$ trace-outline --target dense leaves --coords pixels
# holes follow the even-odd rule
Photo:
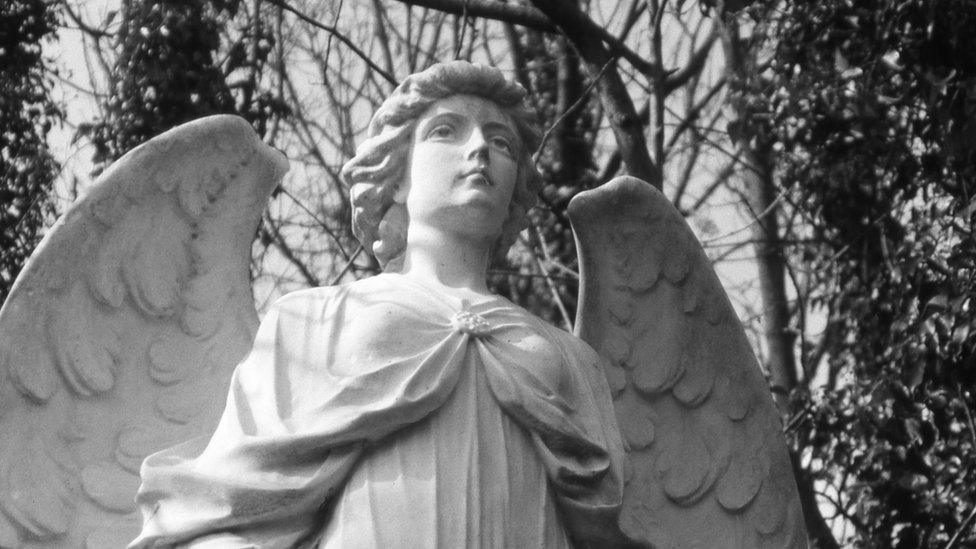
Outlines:
[[[52,84],[46,76],[40,42],[54,32],[57,21],[50,3],[40,0],[9,0],[0,3],[0,303],[5,298],[16,276],[38,241],[40,228],[54,210],[49,196],[59,168],[46,146],[46,136],[52,125],[59,120],[61,114],[48,95]]]
[[[796,441],[838,512],[854,528],[856,544],[867,547],[941,547],[955,537],[954,543],[976,543],[976,532],[970,514],[976,502],[971,487],[976,481],[976,434],[971,413],[976,406],[976,321],[973,317],[975,241],[973,231],[976,179],[976,4],[965,0],[865,1],[832,0],[783,4],[779,12],[753,7],[753,16],[767,18],[771,66],[742,94],[778,155],[777,175],[794,208],[806,221],[796,237],[812,244],[797,248],[792,261],[814,288],[809,300],[828,316],[819,354],[803,348],[807,372],[821,355],[827,362],[829,387],[823,395],[796,394],[797,405],[811,410],[812,422],[797,431]]]
[[[287,110],[273,94],[259,88],[260,75],[274,44],[273,34],[259,17],[249,19],[243,29],[235,29],[233,44],[223,44],[222,37],[235,26],[234,19],[240,8],[240,0],[169,0],[157,2],[129,0],[123,2],[120,27],[116,39],[119,54],[111,77],[113,88],[103,109],[104,119],[85,129],[96,147],[95,162],[106,162],[116,159],[147,139],[186,121],[216,113],[236,113],[251,121],[262,135],[266,132],[268,119]]]

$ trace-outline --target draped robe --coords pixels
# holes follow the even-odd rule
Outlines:
[[[346,285],[295,292],[279,300],[262,321],[251,354],[236,368],[222,419],[210,440],[191,441],[148,457],[141,470],[143,482],[137,497],[145,519],[142,533],[129,547],[526,547],[562,547],[620,542],[617,520],[623,492],[623,450],[599,356],[588,345],[499,297],[472,304],[447,296],[403,275],[385,274]]]

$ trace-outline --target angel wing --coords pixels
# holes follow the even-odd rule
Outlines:
[[[697,240],[681,216],[653,186],[632,177],[623,177],[574,198],[569,207],[580,256],[581,292],[576,334],[609,359],[605,367],[629,458],[621,527],[629,536],[658,548],[715,548],[806,547],[807,541],[798,496],[778,417],[765,382],[735,313]]]
[[[143,457],[174,443],[211,432],[220,413],[232,369],[249,349],[257,323],[248,270],[251,240],[270,192],[288,169],[283,156],[261,142],[244,119],[223,115],[196,120],[158,136],[124,156],[103,174],[86,196],[75,203],[48,233],[23,270],[0,313],[0,547],[123,547],[138,533],[141,523],[133,503]]]

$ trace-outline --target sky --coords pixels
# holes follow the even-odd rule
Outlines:
[[[97,113],[96,102],[92,90],[96,89],[89,76],[97,71],[88,71],[89,63],[94,63],[89,45],[83,38],[83,33],[70,21],[65,21],[65,27],[58,36],[58,41],[45,43],[44,54],[53,60],[59,72],[53,92],[55,100],[64,106],[66,117],[65,124],[52,130],[49,140],[54,155],[62,164],[62,171],[55,190],[56,194],[61,200],[62,209],[91,183],[92,157],[93,149],[84,139],[74,140],[78,125],[93,119]],[[108,13],[119,6],[119,0],[72,0],[67,3],[86,21],[104,21]]]

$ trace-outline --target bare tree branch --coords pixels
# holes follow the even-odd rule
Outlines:
[[[568,117],[578,110],[589,98],[591,92],[599,80],[610,66],[614,59],[609,59],[600,71],[591,81],[578,99],[562,113],[559,116],[546,130],[541,138],[540,143],[533,155],[536,164],[539,160],[539,156],[543,150],[554,129]]]
[[[963,522],[945,547],[945,549],[953,549],[958,543],[965,531],[976,517],[976,508],[974,508]]]
[[[702,45],[692,54],[687,63],[683,68],[671,74],[665,79],[663,87],[666,94],[682,86],[686,83],[694,76],[700,73],[705,64],[708,59],[713,47],[719,36],[717,27],[713,26],[712,29]]]
[[[93,27],[84,22],[78,14],[73,10],[69,2],[63,0],[61,3],[65,12],[68,16],[77,26],[79,30],[98,40],[102,38],[111,38],[114,36],[106,30]]]
[[[711,101],[715,96],[726,84],[726,78],[723,76],[708,90],[701,100],[688,109],[678,126],[673,130],[664,149],[669,152],[683,133],[693,126],[701,112]]]
[[[660,171],[648,154],[646,139],[643,132],[643,126],[626,87],[616,67],[611,65],[598,80],[598,88],[600,97],[613,131],[626,170],[629,174],[649,182],[657,188],[661,188]],[[560,28],[577,51],[592,75],[597,75],[605,64],[613,57],[600,39],[600,35],[592,31],[594,23],[575,5],[557,0],[533,0],[534,4],[546,14]]]
[[[547,286],[556,305],[559,311],[567,331],[572,332],[573,328],[573,322],[561,298],[550,273],[536,251],[535,247],[530,243],[525,243],[530,247],[534,259],[540,271],[544,276]],[[534,226],[534,231],[539,249],[542,253],[547,263],[553,263],[549,254],[547,242],[544,235],[538,226]]]
[[[664,147],[664,123],[666,103],[668,92],[665,88],[665,77],[659,73],[651,82],[654,92],[651,96],[649,103],[653,103],[653,121],[651,131],[652,138],[653,156],[663,186],[663,167],[666,161],[666,155]],[[648,4],[651,11],[651,54],[653,62],[659,66],[663,65],[663,47],[662,24],[664,7],[660,0],[649,0]]]
[[[628,10],[628,14],[618,39],[622,42],[626,39],[630,32],[646,9],[647,5],[646,1],[637,0],[633,0]]]
[[[552,33],[558,32],[556,28],[543,13],[536,9],[530,7],[487,0],[396,0],[405,4],[433,9],[456,15],[462,15],[466,14],[473,17],[481,17],[519,25],[536,30]]]
[[[274,243],[276,247],[285,259],[296,267],[308,285],[314,287],[319,285],[319,280],[308,268],[294,253],[284,239],[277,227],[269,217],[265,217],[265,221],[262,225],[261,231],[264,238]]]
[[[344,267],[338,274],[330,283],[329,285],[334,285],[338,284],[343,277],[350,271],[353,266],[355,261],[364,250],[364,246],[360,244],[352,255],[347,261]]]
[[[386,69],[389,74],[394,74],[394,65],[393,58],[390,47],[390,41],[386,32],[386,22],[387,20],[385,8],[379,0],[373,0],[373,8],[375,27],[375,32],[385,59]]]
[[[473,17],[482,17],[519,25],[536,30],[551,33],[558,33],[561,25],[544,10],[487,0],[396,0],[405,4],[426,7],[457,15],[467,15]],[[656,74],[661,67],[654,65],[632,50],[602,27],[584,15],[577,22],[584,26],[583,31],[606,43],[613,56],[624,58],[642,73],[648,76]],[[556,2],[566,9],[571,5]],[[583,15],[577,8],[571,8]]]
[[[340,32],[336,27],[324,24],[312,18],[291,6],[283,0],[267,0],[271,3],[285,10],[290,12],[303,21],[315,27],[330,33],[330,35],[334,36],[360,57],[369,67],[381,75],[391,84],[395,86],[397,82],[395,78],[379,66],[362,50],[358,47],[348,38]]]

